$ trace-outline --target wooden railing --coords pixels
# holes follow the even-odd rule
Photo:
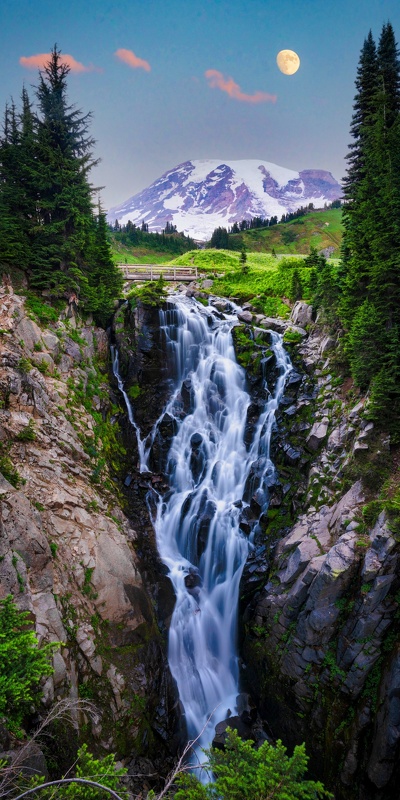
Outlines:
[[[161,264],[117,264],[123,274],[126,281],[137,282],[151,280],[157,280],[162,275],[164,280],[168,281],[185,282],[189,282],[194,280],[198,277],[197,267],[190,267],[172,266]]]

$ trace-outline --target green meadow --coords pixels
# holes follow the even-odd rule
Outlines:
[[[304,266],[304,256],[278,258],[266,253],[249,252],[244,270],[239,262],[240,254],[230,251],[206,249],[188,252],[169,263],[184,266],[196,266],[208,277],[213,279],[212,294],[233,298],[240,302],[251,300],[262,313],[273,316],[287,317],[290,310],[284,299],[290,297],[294,273],[296,270],[302,286],[302,297],[308,300],[311,294],[311,282],[315,274],[314,270]]]

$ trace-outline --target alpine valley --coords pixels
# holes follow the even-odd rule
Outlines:
[[[342,188],[330,172],[318,169],[310,169],[297,172],[262,160],[229,160],[203,159],[184,162],[168,171],[147,188],[109,211],[108,218],[109,222],[142,224],[143,220],[153,232],[161,232],[168,222],[184,233],[200,241],[209,239],[214,229],[219,226],[229,227],[232,223],[258,216],[264,218],[286,214],[311,203],[318,207],[342,197]]]

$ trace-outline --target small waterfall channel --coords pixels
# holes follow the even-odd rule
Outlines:
[[[237,645],[237,614],[240,579],[253,538],[245,536],[240,527],[241,517],[252,496],[256,495],[264,513],[268,505],[268,482],[274,479],[275,469],[270,457],[270,442],[275,416],[291,366],[280,335],[271,331],[271,348],[275,354],[277,379],[273,393],[266,392],[267,399],[256,424],[250,444],[245,442],[246,418],[251,399],[246,387],[245,371],[236,361],[231,331],[238,318],[234,312],[222,319],[211,309],[178,295],[168,310],[160,312],[160,322],[166,338],[169,365],[174,391],[165,411],[175,420],[175,433],[168,456],[167,473],[171,490],[159,501],[154,522],[160,555],[168,570],[177,597],[169,631],[169,665],[177,684],[190,739],[199,737],[198,747],[208,747],[213,738],[215,724],[235,711],[239,685]],[[132,411],[119,374],[117,356],[114,352],[114,371],[127,405],[130,420],[135,427]],[[137,430],[142,471],[145,467],[145,447]]]

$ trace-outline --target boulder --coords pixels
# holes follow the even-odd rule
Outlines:
[[[303,328],[307,325],[312,322],[312,315],[313,311],[312,306],[300,300],[295,303],[292,310],[290,318],[290,322]]]
[[[253,314],[249,311],[245,310],[247,311],[242,311],[237,314],[238,320],[247,324],[251,324],[253,318]]]
[[[329,336],[325,336],[322,340],[320,346],[320,354],[323,355],[336,347],[336,341],[333,337]]]
[[[328,429],[328,424],[322,421],[314,423],[308,437],[307,438],[306,443],[309,450],[316,452],[322,444],[327,435]]]
[[[287,324],[285,321],[275,318],[265,317],[259,321],[259,325],[264,328],[273,330],[274,331],[283,334],[287,328]]]
[[[16,340],[22,340],[27,348],[29,350],[33,350],[35,344],[41,343],[42,332],[38,325],[32,320],[27,317],[23,316],[16,326],[15,331]]]

